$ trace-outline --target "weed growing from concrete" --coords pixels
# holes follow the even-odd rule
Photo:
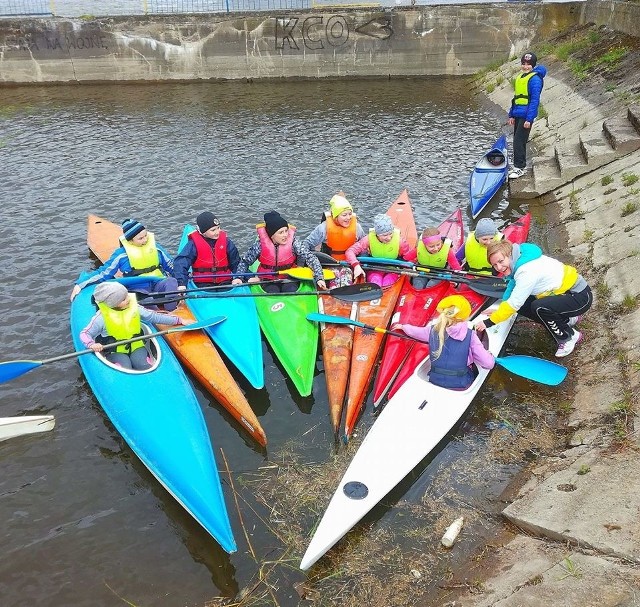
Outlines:
[[[612,175],[604,175],[601,180],[601,184],[602,186],[606,186],[614,182]]]
[[[635,296],[630,295],[626,295],[623,300],[621,305],[624,312],[630,312],[636,309],[638,303]]]
[[[572,561],[570,557],[566,557],[560,566],[566,573],[565,575],[561,577],[559,581],[565,579],[569,577],[580,578],[584,575],[580,567]]]
[[[611,292],[610,288],[605,281],[601,281],[596,284],[596,292],[600,298],[604,300],[609,298]]]
[[[548,118],[549,114],[545,107],[540,102],[538,110],[538,116],[537,114],[538,119],[543,119]]]
[[[622,176],[622,182],[625,187],[631,186],[637,182],[638,182],[639,177],[634,173],[623,173]]]
[[[638,210],[638,203],[636,202],[627,202],[623,207],[621,213],[621,217],[624,217],[629,215],[633,213]]]
[[[495,89],[495,84],[493,83],[489,83],[486,88],[488,94],[492,93]]]
[[[590,472],[590,467],[584,464],[582,465],[581,465],[577,472],[578,475],[585,475]]]
[[[583,237],[586,242],[590,242],[592,239],[594,235],[594,231],[592,230],[588,230],[588,229],[584,231],[583,236]]]

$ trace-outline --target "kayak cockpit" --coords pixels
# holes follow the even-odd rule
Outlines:
[[[157,338],[146,339],[145,342],[148,353],[148,357],[152,362],[151,366],[147,369],[143,370],[127,369],[108,360],[103,353],[95,353],[95,356],[105,365],[119,372],[134,375],[140,375],[149,373],[155,370],[160,364],[162,357],[162,352],[158,342]],[[152,330],[146,325],[142,323],[142,329],[145,335],[152,333]]]

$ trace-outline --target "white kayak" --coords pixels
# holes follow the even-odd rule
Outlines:
[[[40,415],[38,416],[30,416],[10,417],[0,418],[0,441],[23,435],[48,431],[53,429],[55,424],[55,419],[53,415]]]
[[[366,436],[339,484],[300,564],[301,570],[306,570],[314,564],[378,503],[435,448],[463,415],[484,382],[489,372],[481,368],[472,386],[463,391],[448,390],[427,382],[430,362],[427,357],[386,405]],[[493,326],[485,332],[485,346],[497,357],[516,319],[514,314],[509,320]],[[488,317],[482,314],[476,321]]]

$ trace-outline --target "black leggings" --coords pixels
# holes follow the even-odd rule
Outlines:
[[[593,302],[592,290],[588,286],[580,292],[569,291],[561,295],[552,295],[537,299],[531,295],[517,313],[543,325],[558,343],[563,342],[570,338],[573,333],[572,329],[567,325],[569,318],[584,314],[591,306]]]

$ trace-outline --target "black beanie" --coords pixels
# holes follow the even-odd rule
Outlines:
[[[535,67],[537,63],[537,57],[534,53],[530,52],[526,52],[521,58],[521,64],[523,63],[527,63],[531,65],[533,67]]]
[[[279,230],[284,227],[288,227],[288,223],[277,211],[270,211],[264,214],[265,229],[269,237],[271,237]]]
[[[203,233],[215,226],[219,226],[220,224],[219,220],[214,216],[214,214],[208,211],[205,211],[197,216],[196,222],[200,233]]]

